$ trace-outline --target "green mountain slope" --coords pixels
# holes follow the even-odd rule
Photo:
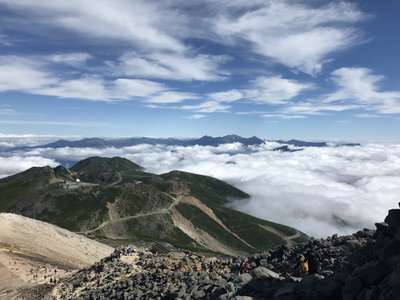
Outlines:
[[[262,251],[281,244],[292,245],[297,242],[306,240],[306,236],[294,229],[278,224],[259,219],[227,207],[233,200],[247,199],[249,195],[218,179],[179,171],[174,171],[161,175],[147,173],[138,165],[126,159],[116,157],[110,158],[92,157],[79,162],[69,170],[63,167],[53,169],[49,167],[33,168],[19,174],[0,180],[0,211],[17,213],[58,225],[67,229],[85,234],[114,245],[140,241],[149,242],[163,240],[171,243],[178,247],[201,251],[209,251],[233,255]]]

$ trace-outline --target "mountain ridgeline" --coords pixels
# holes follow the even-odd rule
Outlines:
[[[69,140],[61,139],[50,143],[38,145],[3,149],[3,151],[18,151],[39,148],[63,148],[67,147],[72,148],[89,148],[102,149],[111,147],[116,148],[121,148],[144,144],[149,145],[180,146],[186,147],[189,146],[217,146],[232,143],[239,143],[245,146],[255,146],[264,144],[265,140],[255,136],[249,137],[244,137],[232,134],[231,135],[219,136],[215,137],[206,135],[199,138],[164,138],[142,137],[116,138],[100,138],[96,137],[79,139],[80,140]],[[284,145],[288,145],[297,147],[297,151],[309,147],[350,146],[348,147],[360,146],[360,143],[331,143],[324,141],[314,142],[292,139],[290,140],[269,140],[269,141]],[[274,149],[286,152],[292,152],[292,150],[284,147]]]
[[[86,138],[78,140],[60,140],[50,143],[33,147],[34,148],[62,148],[66,147],[83,148],[104,148],[111,147],[120,148],[143,144],[154,145],[183,146],[193,146],[197,145],[202,146],[216,146],[229,143],[240,143],[247,146],[252,145],[259,145],[264,143],[264,140],[254,136],[248,138],[235,135],[228,135],[220,137],[214,137],[205,135],[205,136],[198,138],[189,138],[185,139],[175,138],[162,138],[142,137],[120,138],[109,139],[99,138]]]
[[[60,166],[53,168],[48,167],[32,168],[26,171],[0,180],[0,212],[11,212],[51,223],[113,245],[126,244],[132,242],[144,242],[165,241],[184,249],[233,255],[263,251],[282,244],[291,245],[308,239],[305,235],[290,227],[259,219],[233,209],[229,207],[233,201],[246,201],[249,195],[229,184],[215,178],[179,171],[174,171],[160,175],[148,173],[140,166],[124,158],[117,157],[111,158],[91,157],[78,162],[70,169]]]

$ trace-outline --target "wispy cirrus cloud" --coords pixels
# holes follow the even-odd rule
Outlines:
[[[230,58],[223,56],[216,56],[201,54],[158,52],[140,55],[136,53],[126,53],[119,58],[119,62],[113,66],[113,70],[118,74],[125,76],[134,76],[146,78],[152,78],[185,81],[215,81],[227,79],[228,72],[221,69],[220,66]]]
[[[65,78],[50,68],[46,59],[42,60],[38,60],[32,57],[6,56],[0,56],[0,91],[15,91],[38,95],[52,96],[61,98],[65,98],[108,102],[133,100],[160,103],[175,103],[197,98],[194,94],[181,92],[171,89],[163,83],[142,79],[119,78],[113,79],[106,79],[100,76],[92,75],[78,75],[72,74],[72,78]],[[80,63],[90,57],[72,54],[70,58],[66,53],[66,61],[63,63]],[[62,59],[58,56],[56,60]]]
[[[245,101],[262,104],[268,104],[277,105],[286,103],[300,94],[305,91],[314,88],[314,85],[309,83],[291,79],[284,78],[283,76],[260,76],[253,80],[243,89],[235,89],[217,92],[209,94],[208,96],[211,100],[223,103],[228,103],[238,101]]]
[[[400,113],[400,90],[385,91],[380,86],[385,77],[374,73],[371,69],[354,67],[352,68],[343,68],[335,70],[332,74],[332,80],[337,86],[337,90],[334,92],[323,97],[324,102],[330,103],[339,102],[346,102],[355,103],[363,106],[370,110],[384,114],[395,114]]]
[[[194,115],[185,116],[184,118],[193,120],[197,120],[202,119],[206,117],[206,115],[202,114],[192,114]]]
[[[288,114],[278,113],[264,113],[260,115],[265,118],[282,119],[286,120],[297,119],[304,119],[307,117],[303,115]]]
[[[262,76],[264,77],[259,77],[253,81],[249,89],[245,90],[245,94],[247,99],[260,103],[267,104],[282,104],[286,103],[290,100],[299,95],[306,90],[312,89],[314,87],[312,84],[290,79],[284,78],[281,76],[272,76],[268,77]]]
[[[1,121],[0,119],[0,124],[17,125],[41,125],[56,126],[60,126],[81,127],[100,127],[109,126],[110,124],[102,122],[82,122],[60,121],[48,121],[26,120],[7,120],[2,119]]]
[[[0,91],[19,91],[24,92],[29,91],[56,83],[57,80],[39,63],[31,59],[17,56],[0,56]]]
[[[313,102],[298,102],[291,105],[282,110],[283,112],[288,113],[293,113],[307,115],[320,115],[325,113],[340,112],[344,111],[357,109],[361,107],[360,105],[348,104],[330,104],[322,103],[318,101]]]
[[[72,53],[59,53],[50,55],[46,57],[44,57],[44,59],[54,63],[63,64],[74,66],[80,66],[85,63],[91,59],[93,59],[93,57],[91,54],[83,52],[76,52]]]
[[[101,0],[41,2],[30,0],[18,1],[0,0],[7,17],[0,20],[0,24],[18,34],[20,46],[16,48],[19,55],[0,56],[0,92],[15,92],[61,98],[111,102],[128,101],[139,101],[154,108],[169,108],[200,114],[219,112],[234,112],[247,106],[250,111],[265,111],[265,116],[275,115],[282,119],[339,113],[349,110],[360,110],[354,113],[400,114],[398,91],[379,88],[383,78],[369,69],[348,67],[336,70],[328,83],[336,86],[336,91],[328,95],[321,95],[319,84],[325,85],[327,73],[321,72],[326,64],[336,58],[335,53],[365,42],[361,27],[363,21],[370,17],[355,4],[341,1],[333,2],[287,1],[258,1],[226,0],[190,2],[180,0],[154,1]],[[26,43],[49,45],[41,54],[23,49]],[[62,40],[50,40],[47,36],[63,36]]]
[[[185,110],[188,110],[200,113],[209,113],[224,112],[228,112],[230,108],[230,106],[219,102],[217,101],[207,101],[203,102],[199,103],[201,104],[183,105],[178,108]]]
[[[36,27],[44,28],[45,32],[53,29],[52,27],[60,28],[74,32],[78,34],[82,37],[86,37],[107,43],[111,40],[118,41],[124,41],[142,47],[150,49],[161,49],[175,51],[184,51],[186,47],[179,38],[175,37],[174,26],[164,26],[167,24],[175,24],[180,27],[179,24],[185,24],[185,16],[171,9],[166,13],[158,7],[157,3],[139,0],[137,1],[129,1],[121,0],[110,2],[105,0],[91,1],[83,1],[75,0],[51,2],[38,2],[33,0],[19,1],[1,0],[0,3],[8,8],[19,12],[19,15],[22,19],[27,18],[33,21]]]
[[[255,53],[291,68],[312,74],[318,73],[329,59],[332,53],[352,46],[360,42],[360,32],[353,26],[367,17],[352,4],[343,2],[336,2],[325,5],[313,6],[301,1],[294,2],[290,1],[264,1],[263,3],[241,13],[235,12],[230,14],[229,11],[213,20],[217,34],[224,38],[227,43],[238,43],[243,40],[247,42]]]

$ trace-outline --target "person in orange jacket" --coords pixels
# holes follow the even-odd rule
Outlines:
[[[299,255],[298,258],[298,272],[300,275],[300,276],[308,274],[309,270],[309,267],[308,262],[305,257],[304,255]]]

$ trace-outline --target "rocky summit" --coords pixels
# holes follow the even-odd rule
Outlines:
[[[60,299],[226,299],[247,300],[256,299],[299,300],[400,300],[400,209],[391,210],[383,223],[376,224],[376,230],[365,229],[349,236],[333,236],[319,240],[312,240],[292,247],[282,246],[269,251],[247,257],[214,257],[204,256],[186,251],[176,251],[164,246],[141,250],[130,247],[118,248],[108,257],[88,268],[83,269],[52,287],[46,286],[49,296]],[[315,274],[299,274],[297,264],[299,255],[311,253],[319,262],[319,268]]]

